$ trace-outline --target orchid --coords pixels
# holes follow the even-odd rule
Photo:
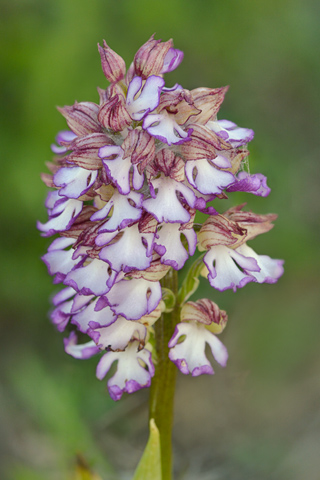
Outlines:
[[[161,42],[152,36],[139,50],[127,72],[124,60],[104,42],[99,48],[103,72],[110,85],[99,91],[99,103],[82,102],[59,109],[70,128],[59,133],[52,147],[55,156],[49,167],[51,174],[43,174],[42,179],[51,190],[47,197],[48,221],[37,225],[44,237],[58,234],[42,258],[55,282],[64,286],[53,298],[52,322],[60,332],[68,326],[72,333],[65,340],[65,351],[74,358],[83,359],[103,353],[98,363],[97,376],[100,380],[106,376],[113,363],[118,362],[114,373],[107,383],[111,399],[118,400],[124,395],[151,386],[151,404],[150,417],[160,431],[162,478],[171,479],[171,443],[172,403],[176,370],[195,376],[214,373],[213,365],[206,355],[206,344],[210,347],[214,360],[222,367],[226,366],[228,355],[226,347],[216,336],[222,332],[227,322],[227,314],[209,299],[188,301],[199,284],[199,275],[206,276],[213,289],[221,290],[243,288],[248,282],[275,283],[283,273],[283,261],[257,254],[247,243],[256,236],[270,230],[277,215],[257,215],[238,206],[220,214],[217,209],[230,192],[241,191],[264,197],[270,193],[265,176],[259,173],[251,174],[246,171],[248,152],[246,146],[254,137],[253,131],[217,117],[227,88],[199,88],[190,91],[177,84],[173,87],[166,87],[163,75],[175,69],[183,59],[183,53],[173,47],[172,40]],[[178,273],[198,248],[199,253],[178,291]],[[207,219],[201,226],[198,222],[197,212],[206,213]],[[87,336],[87,342],[78,344],[77,331]],[[158,402],[161,393],[164,407]],[[167,409],[166,421],[163,408]]]

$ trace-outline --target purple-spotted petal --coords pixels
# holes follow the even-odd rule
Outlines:
[[[119,191],[122,195],[126,195],[130,193],[130,170],[133,169],[133,176],[132,180],[134,189],[138,190],[142,187],[144,180],[144,175],[140,174],[136,165],[132,165],[130,156],[123,158],[124,152],[120,146],[107,145],[99,149],[99,157],[101,158],[107,174],[117,187]],[[116,158],[106,158],[114,156]]]
[[[180,224],[176,223],[168,223],[162,225],[162,226],[159,232],[158,230],[155,250],[161,257],[161,263],[172,266],[174,269],[178,270],[182,268],[189,256],[194,254],[197,242],[197,236],[193,229],[188,229],[180,230]],[[189,255],[181,241],[181,234],[185,235],[189,246]]]
[[[71,226],[82,210],[83,202],[78,200],[70,199],[66,197],[60,197],[62,201],[60,202],[55,202],[55,205],[49,213],[49,220],[44,224],[40,222],[37,222],[37,227],[40,231],[44,232],[44,236],[49,236],[59,232],[67,230]]]
[[[119,400],[124,392],[128,393],[132,393],[142,388],[149,387],[151,383],[151,378],[154,374],[154,368],[151,357],[151,353],[145,348],[139,351],[139,342],[135,341],[128,345],[125,351],[116,352],[110,351],[103,356],[98,364],[96,374],[98,379],[102,380],[109,370],[114,361],[118,360],[117,366],[117,370],[114,376],[109,379],[108,386],[109,394],[113,400]]]
[[[138,223],[130,227],[126,227],[123,231],[122,237],[116,242],[106,246],[100,251],[99,256],[100,259],[109,264],[112,269],[117,272],[122,271],[127,272],[134,269],[140,270],[144,270],[149,267],[152,259],[152,254],[154,234],[150,233],[140,233]],[[96,241],[97,245],[101,245],[99,239],[105,235],[103,234],[97,236]],[[145,240],[147,248],[143,245]]]
[[[226,366],[228,355],[226,347],[222,343],[216,336],[207,330],[203,324],[192,321],[180,323],[176,326],[175,332],[168,345],[170,349],[169,356],[170,360],[175,363],[183,374],[191,373],[193,377],[203,374],[213,374],[214,372],[210,363],[206,356],[205,351],[206,344],[208,344],[215,359],[222,367]],[[179,340],[182,336],[186,336],[181,343]]]
[[[50,275],[58,275],[60,281],[62,281],[69,272],[79,263],[80,259],[74,260],[73,255],[74,251],[72,248],[68,250],[63,249],[72,245],[75,241],[75,239],[65,238],[62,237],[55,240],[54,241],[49,248],[48,251],[42,258],[48,269]]]

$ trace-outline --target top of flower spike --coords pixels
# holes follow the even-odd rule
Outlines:
[[[139,76],[144,80],[153,75],[157,76],[171,71],[178,67],[183,58],[183,52],[173,48],[173,43],[172,39],[166,42],[154,39],[153,34],[148,41],[139,49],[134,58],[133,66],[135,74]],[[102,69],[107,79],[112,83],[119,82],[124,78],[126,71],[126,66],[124,60],[108,46],[104,39],[102,48],[98,43],[99,52],[101,57]]]

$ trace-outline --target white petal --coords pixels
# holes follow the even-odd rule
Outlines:
[[[152,282],[142,279],[133,279],[129,280],[123,280],[115,284],[110,291],[105,295],[112,309],[116,314],[121,315],[128,319],[137,320],[139,319],[144,315],[151,313],[157,306],[161,299],[161,289],[160,282]]]
[[[164,112],[160,114],[150,114],[145,117],[143,124],[143,128],[148,131],[149,134],[157,138],[161,141],[168,144],[169,146],[173,144],[180,144],[190,140],[191,129],[186,132],[180,126],[174,119],[174,115],[170,115]]]
[[[214,358],[224,367],[228,357],[227,351],[223,344],[212,333],[207,330],[203,324],[195,322],[184,322],[178,324],[174,334],[169,343],[170,352],[169,357],[178,367],[182,373],[186,374],[190,373],[194,376],[205,374],[213,374],[214,372],[210,363],[205,354],[206,343],[208,343],[212,351]],[[184,340],[179,343],[180,336],[185,336]]]
[[[249,256],[255,259],[261,271],[254,271],[250,270],[250,274],[255,278],[258,283],[275,283],[283,273],[283,260],[273,259],[268,256],[264,255],[257,255],[252,248],[245,244],[240,247],[236,250],[242,255]]]
[[[109,265],[98,259],[92,259],[90,263],[82,267],[77,268],[68,273],[64,281],[65,284],[71,286],[76,290],[83,295],[88,295],[92,294],[97,295],[102,295],[109,291],[115,278],[115,273],[109,271]]]
[[[188,211],[184,209],[177,197],[176,191],[181,193],[190,207],[194,207],[196,200],[194,193],[187,186],[168,177],[161,177],[151,182],[154,189],[158,189],[156,197],[148,199],[143,202],[143,207],[155,216],[159,222],[184,223],[188,222],[190,219],[190,215]]]
[[[99,257],[106,262],[108,262],[112,269],[117,272],[122,271],[127,272],[133,269],[144,270],[149,267],[152,259],[151,255],[153,243],[154,234],[142,234],[139,232],[138,223],[132,226],[124,229],[122,237],[115,243],[108,245],[101,250]],[[143,237],[147,242],[150,247],[146,249],[142,241]]]
[[[99,353],[100,349],[99,349],[92,340],[84,344],[77,344],[77,337],[75,332],[71,332],[69,338],[65,339],[64,338],[65,352],[77,359],[86,359],[98,353]]]
[[[220,170],[211,165],[209,161],[205,159],[186,162],[185,169],[186,176],[191,185],[195,187],[201,194],[219,194],[222,190],[235,181],[234,175],[229,172]]]
[[[97,367],[97,376],[100,380],[103,379],[114,361],[118,360],[117,369],[115,374],[108,382],[108,387],[111,398],[115,400],[119,400],[124,392],[132,393],[142,388],[150,386],[151,378],[154,373],[154,368],[151,359],[151,355],[149,351],[145,349],[138,351],[139,342],[133,342],[127,346],[126,351],[118,352],[108,352],[102,357]],[[147,365],[148,370],[146,370],[143,365]]]
[[[110,325],[115,321],[117,317],[111,309],[107,306],[98,311],[95,310],[98,298],[91,303],[83,310],[72,317],[71,323],[76,325],[79,330],[84,333],[87,333],[89,329],[99,328]]]
[[[219,246],[221,245],[212,247],[206,254],[204,258],[204,262],[209,270],[208,280],[213,287],[221,291],[231,288],[235,291],[237,287],[239,288],[243,287],[247,283],[254,280],[252,276],[241,271],[232,259],[231,255],[234,255],[234,251],[225,246]],[[240,257],[237,258],[238,264]]]
[[[59,195],[64,196],[75,199],[87,192],[91,188],[97,177],[98,173],[97,169],[96,171],[87,170],[80,167],[63,167],[58,170],[53,179],[56,186],[59,187],[63,187],[59,191]]]
[[[140,121],[148,113],[156,108],[159,104],[161,90],[165,83],[162,77],[151,75],[153,76],[148,77],[142,89],[140,94],[138,94],[142,85],[142,78],[137,76],[133,78],[129,85],[127,95],[127,109],[132,119]]]
[[[102,349],[110,348],[113,350],[124,350],[133,337],[139,341],[144,340],[146,336],[146,327],[139,322],[126,320],[124,317],[119,316],[116,321],[109,326],[101,328],[96,328],[88,332],[88,333],[98,346]]]

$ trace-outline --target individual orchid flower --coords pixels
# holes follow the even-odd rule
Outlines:
[[[180,270],[184,265],[187,259],[195,253],[197,242],[197,236],[193,229],[183,225],[181,227],[179,223],[163,223],[156,236],[154,250],[161,256],[161,262],[172,267],[177,270]],[[181,240],[181,235],[184,235],[187,241],[189,249],[188,253]]]
[[[149,387],[151,383],[151,379],[154,374],[154,367],[151,358],[151,352],[145,348],[139,350],[139,341],[133,340],[124,351],[109,351],[102,357],[97,367],[97,378],[101,380],[104,378],[114,361],[118,360],[117,369],[116,373],[108,381],[108,387],[110,395],[113,400],[119,400],[122,396],[124,392],[132,393],[142,388]]]
[[[56,275],[56,283],[63,281],[68,273],[79,263],[80,259],[74,259],[73,257],[74,251],[71,247],[67,251],[66,248],[70,247],[76,242],[74,238],[61,237],[55,239],[49,247],[47,252],[42,258],[48,269],[50,275]]]
[[[227,187],[234,182],[234,175],[230,172],[223,169],[232,167],[230,161],[222,155],[219,155],[212,160],[200,159],[186,162],[185,170],[187,178],[190,184],[203,194],[219,194]]]
[[[110,325],[103,327],[97,327],[92,329],[87,332],[89,336],[93,339],[95,343],[99,348],[104,350],[106,349],[115,351],[118,350],[124,350],[133,338],[139,341],[140,343],[144,341],[146,336],[147,330],[143,324],[137,321],[130,321],[119,315],[116,320]]]
[[[169,357],[177,366],[182,373],[186,374],[190,373],[194,376],[205,374],[213,374],[214,372],[210,363],[206,356],[205,351],[206,344],[208,344],[215,359],[221,366],[225,367],[228,357],[227,349],[215,335],[214,333],[220,333],[225,327],[227,320],[226,312],[220,311],[217,305],[209,300],[204,299],[197,302],[188,302],[182,307],[181,314],[181,322],[176,327],[174,334],[169,343],[170,352]]]
[[[162,142],[168,144],[169,146],[173,145],[178,145],[186,142],[190,140],[190,136],[192,132],[192,129],[184,130],[176,121],[173,115],[171,115],[165,111],[159,114],[155,113],[148,114],[145,118],[143,122],[143,127],[148,133],[156,138]]]
[[[235,292],[237,288],[241,288],[251,281],[257,281],[260,283],[275,283],[283,273],[282,260],[273,260],[267,256],[261,256],[261,258],[250,248],[246,245],[246,241],[250,240],[259,234],[269,231],[273,226],[270,222],[276,218],[275,214],[267,216],[253,214],[250,212],[241,212],[242,205],[226,211],[225,216],[210,217],[203,225],[198,236],[202,250],[208,250],[204,257],[204,262],[207,268],[208,280],[213,287],[221,291],[232,288]]]
[[[106,305],[110,306],[110,307],[115,314],[120,315],[128,319],[137,320],[143,316],[152,312],[158,305],[161,299],[161,289],[160,282],[156,281],[154,282],[146,280],[143,278],[137,279],[134,278],[130,279],[123,279],[116,283],[106,295],[99,298],[96,306],[96,310],[102,308]]]
[[[64,284],[73,287],[78,292],[83,295],[102,295],[108,292],[112,286],[115,280],[116,274],[109,268],[108,264],[101,260],[96,258],[90,259],[85,258],[85,263],[82,262],[73,269],[69,271],[64,280]]]
[[[144,209],[150,213],[160,222],[169,222],[174,223],[176,222],[182,224],[188,222],[190,219],[190,215],[188,211],[177,197],[177,193],[181,193],[182,197],[191,208],[195,207],[196,198],[193,192],[187,186],[168,177],[162,176],[151,181],[152,190],[152,198],[146,199],[142,204]]]

